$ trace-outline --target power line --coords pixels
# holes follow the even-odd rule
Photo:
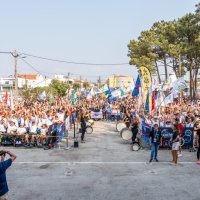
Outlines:
[[[108,66],[123,65],[129,65],[129,63],[106,63],[108,64],[104,63],[93,63],[77,62],[71,61],[61,60],[49,58],[38,56],[36,56],[34,55],[21,52],[20,53],[20,54],[24,54],[23,55],[39,59],[41,59],[55,62],[66,63],[70,64],[83,65],[92,65],[96,66],[94,65],[99,66]]]
[[[34,65],[32,65],[24,59],[23,58],[19,56],[19,58],[31,68],[35,71],[40,74],[44,75],[46,74],[44,74],[39,71],[34,67],[32,66]]]

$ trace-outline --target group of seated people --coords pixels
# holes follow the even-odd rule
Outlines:
[[[48,125],[45,122],[40,125],[33,120],[28,124],[30,125],[26,127],[24,123],[19,123],[19,124],[14,120],[10,119],[6,124],[4,120],[5,119],[0,119],[0,131],[1,143],[6,145],[6,143],[10,143],[11,140],[14,145],[19,145],[23,144],[28,146],[32,146],[33,145],[37,142],[41,144],[47,143],[49,137],[53,135],[57,136],[53,133],[52,126],[50,131],[50,126],[46,126]],[[51,125],[55,125],[55,126],[60,124],[64,122],[59,120],[57,122]]]

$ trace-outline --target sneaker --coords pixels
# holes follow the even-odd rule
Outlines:
[[[17,140],[15,144],[18,145],[18,141]]]
[[[154,160],[157,162],[159,162],[159,160],[157,159]]]
[[[149,162],[151,163],[153,159],[150,159]]]
[[[200,165],[200,161],[199,159],[196,163],[196,164]]]

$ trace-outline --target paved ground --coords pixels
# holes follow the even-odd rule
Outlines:
[[[130,150],[130,145],[122,141],[117,132],[115,132],[114,123],[96,122],[93,135],[87,135],[87,142],[83,144],[77,149],[65,150],[61,149],[45,151],[41,149],[26,149],[14,148],[13,151],[17,154],[18,158],[11,168],[7,172],[9,187],[10,189],[9,196],[11,200],[30,200],[34,199],[43,200],[100,200],[104,199],[115,200],[128,200],[132,199],[141,200],[151,199],[156,200],[164,200],[168,199],[173,200],[199,200],[200,196],[199,183],[200,167],[195,164],[195,154],[184,151],[179,165],[175,167],[169,164],[171,157],[169,150],[161,150],[159,153],[159,163],[148,164],[150,151],[146,150],[142,150],[138,152],[134,152]]]

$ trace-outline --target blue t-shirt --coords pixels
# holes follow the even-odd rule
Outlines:
[[[8,188],[6,177],[6,170],[11,166],[12,162],[12,160],[10,159],[7,160],[2,162],[0,162],[0,196],[2,196],[8,192],[9,191]]]

